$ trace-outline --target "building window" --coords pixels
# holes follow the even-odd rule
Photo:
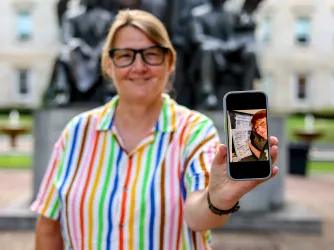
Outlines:
[[[298,75],[297,78],[297,98],[300,100],[305,100],[307,97],[307,76],[305,75]]]
[[[331,84],[331,97],[330,95],[331,104],[334,105],[334,79],[333,77]]]
[[[15,82],[14,93],[16,100],[17,101],[21,102],[30,101],[30,100],[32,96],[32,74],[30,70],[28,69],[17,69],[15,72]]]
[[[260,25],[260,38],[262,42],[267,44],[268,43],[270,42],[270,37],[271,23],[271,19],[269,17],[265,17]]]
[[[30,39],[31,39],[32,35],[32,16],[30,11],[18,11],[17,14],[17,38],[21,41],[26,41]]]
[[[272,91],[274,86],[273,85],[273,76],[271,75],[265,75],[262,79],[262,90],[266,93],[268,97],[269,103],[270,105],[272,102],[272,96],[273,98]]]
[[[29,93],[28,80],[29,74],[28,70],[24,69],[20,70],[18,70],[18,74],[19,80],[18,84],[19,86],[18,91],[20,95],[27,95]]]
[[[296,43],[300,45],[307,45],[309,44],[310,36],[310,19],[307,17],[298,17],[296,21]]]

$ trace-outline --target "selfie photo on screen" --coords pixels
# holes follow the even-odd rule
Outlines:
[[[228,124],[229,142],[230,162],[241,162],[264,161],[268,161],[268,150],[267,115],[265,109],[259,109],[255,110],[238,110],[228,111]]]

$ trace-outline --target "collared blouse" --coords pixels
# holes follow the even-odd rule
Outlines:
[[[56,142],[48,167],[41,183],[39,192],[31,207],[32,210],[46,217],[60,221],[65,249],[82,250],[133,250],[174,250],[210,249],[211,231],[193,232],[187,225],[183,215],[183,210],[187,196],[193,191],[206,189],[209,179],[209,170],[219,142],[218,134],[211,119],[198,112],[190,110],[178,104],[166,94],[163,94],[164,103],[156,125],[152,129],[132,152],[126,152],[123,148],[122,140],[113,121],[115,110],[119,97],[115,97],[105,105],[78,115],[69,122]]]

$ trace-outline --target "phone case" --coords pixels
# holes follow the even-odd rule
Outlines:
[[[272,163],[270,155],[270,139],[269,141],[270,135],[270,126],[268,116],[269,118],[268,101],[268,97],[266,93],[262,91],[256,90],[249,90],[247,91],[231,91],[225,94],[223,100],[224,123],[225,140],[227,149],[227,158],[226,162],[227,166],[228,174],[231,179],[235,181],[239,181],[260,180],[265,180],[270,178],[272,174]],[[231,176],[230,169],[230,162],[229,141],[228,124],[226,104],[226,100],[229,94],[238,94],[240,93],[260,93],[264,95],[266,99],[266,106],[267,118],[268,138],[268,158],[270,167],[270,171],[268,176],[263,178],[254,178],[236,179]]]

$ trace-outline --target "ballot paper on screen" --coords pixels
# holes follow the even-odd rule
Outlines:
[[[251,123],[252,115],[246,114],[236,114],[235,117],[235,127],[236,129],[240,129],[251,130]]]
[[[244,158],[249,156],[253,154],[252,153],[250,149],[248,144],[248,140],[250,136],[250,130],[246,129],[232,129],[232,134],[233,142],[235,150],[236,155],[238,160],[239,161]]]

